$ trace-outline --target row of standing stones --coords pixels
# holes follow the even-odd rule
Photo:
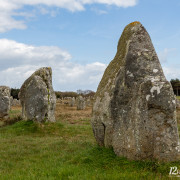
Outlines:
[[[55,93],[52,87],[52,72],[51,68],[49,68],[43,67],[45,68],[41,68],[32,74],[23,84],[20,90],[19,96],[20,102],[22,106],[22,115],[23,119],[27,120],[35,120],[39,122],[49,121],[54,122],[55,122],[55,118],[54,114],[56,103],[56,98]],[[12,100],[12,98],[10,95],[10,88],[5,86],[0,86],[0,118],[6,119],[8,116],[11,105],[20,103],[16,100]]]
[[[92,102],[93,98],[92,97],[86,98],[82,97],[80,94],[77,98],[73,97],[68,97],[64,98],[65,100],[65,102],[63,102],[63,100],[59,98],[57,99],[57,103],[63,104],[63,103],[67,105],[67,104],[71,107],[75,107],[76,105],[78,111],[79,110],[83,110],[87,107],[85,106],[89,107],[87,106],[92,106]]]
[[[149,36],[144,27],[138,22],[133,22],[125,27],[119,41],[115,57],[106,69],[97,90],[95,97],[92,114],[92,118],[91,122],[95,138],[97,142],[100,146],[111,147],[118,156],[123,156],[133,160],[146,160],[175,161],[180,160],[180,147],[176,116],[176,100],[171,86],[164,76],[160,63]],[[35,120],[39,122],[49,121],[55,123],[55,117],[54,115],[56,103],[56,97],[52,85],[52,69],[44,67],[35,72],[25,81],[20,90],[19,96],[22,107],[22,113],[23,119]],[[8,116],[8,111],[10,108],[10,88],[1,85],[0,90],[0,118]],[[81,107],[85,106],[81,96],[78,101],[82,102]],[[74,98],[71,103],[74,104]]]
[[[22,106],[22,118],[25,120],[34,120],[40,122],[44,122],[48,121],[51,122],[55,122],[55,118],[54,114],[56,105],[56,98],[55,93],[52,86],[52,72],[51,68],[47,67],[43,67],[34,72],[23,84],[20,90],[19,96],[20,102]],[[20,103],[16,100],[12,100],[12,97],[10,97],[10,88],[5,86],[1,86],[0,89],[0,118],[4,118],[4,119],[8,118],[8,116],[11,105],[16,104]],[[76,102],[77,106],[77,110],[81,110],[85,109],[86,104],[85,103],[85,99],[81,96],[79,96],[75,101],[75,98],[71,98],[70,104],[73,108]]]

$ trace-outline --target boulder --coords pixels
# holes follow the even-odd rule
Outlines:
[[[85,102],[84,98],[82,96],[78,96],[77,99],[77,110],[84,110],[86,105]]]
[[[112,147],[117,155],[126,157],[133,160],[149,160],[172,161],[179,160],[179,139],[176,116],[176,100],[170,83],[166,79],[149,35],[140,22],[134,22],[126,26],[120,38],[117,49],[117,53],[106,69],[97,90],[93,107],[92,124],[94,135],[99,146]]]
[[[55,93],[52,86],[52,71],[50,67],[43,67],[34,72],[23,84],[20,90],[19,97],[22,107],[22,115],[23,119],[33,120],[36,121],[40,122],[44,122],[48,121],[53,122],[55,121],[55,116],[54,116],[56,104],[56,98]]]
[[[9,87],[5,86],[0,86],[0,119],[7,119],[9,117],[9,113],[11,106],[11,102],[10,95],[11,91]]]

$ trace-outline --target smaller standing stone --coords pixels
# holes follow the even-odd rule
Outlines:
[[[81,96],[80,95],[77,99],[77,110],[84,110],[85,108],[85,102],[83,97]]]
[[[180,109],[180,100],[176,99],[176,108],[179,109]]]
[[[88,106],[91,106],[91,101],[89,97],[86,102],[87,107]]]
[[[32,120],[40,122],[47,122],[47,121],[51,122],[55,122],[55,116],[56,98],[55,93],[52,86],[52,69],[49,67],[43,67],[34,72],[23,84],[20,90],[19,96],[22,107],[22,115],[23,119],[28,120]]]
[[[73,107],[75,106],[75,98],[73,96],[70,100],[70,106]]]
[[[13,98],[12,105],[13,106],[19,106],[20,104],[20,100],[14,99]]]
[[[0,86],[0,118],[7,119],[9,117],[9,113],[11,105],[10,96],[10,91],[11,91],[9,87],[5,86]]]
[[[10,99],[10,105],[13,106],[13,96],[11,96]]]

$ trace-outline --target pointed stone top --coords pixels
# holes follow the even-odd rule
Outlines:
[[[136,21],[134,21],[126,26],[124,29],[122,34],[119,40],[117,48],[117,52],[114,58],[110,63],[108,67],[107,67],[99,85],[95,97],[100,96],[104,94],[106,88],[106,91],[110,90],[114,81],[114,79],[117,74],[119,70],[120,66],[124,66],[124,61],[132,35],[136,32],[141,29],[140,27],[143,27],[144,30],[146,31],[140,22]],[[109,78],[109,82],[108,80]],[[105,83],[103,82],[107,82]],[[108,82],[108,85],[107,83]]]
[[[23,90],[26,89],[27,86],[32,79],[36,76],[40,77],[46,85],[48,89],[52,86],[52,71],[51,67],[44,67],[40,68],[33,73],[23,84],[21,87],[20,94],[19,92],[19,97],[23,98],[22,97],[26,94],[22,93],[26,91]]]

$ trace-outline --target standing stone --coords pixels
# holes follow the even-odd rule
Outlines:
[[[13,106],[19,106],[20,104],[20,100],[14,99],[13,98],[12,105]]]
[[[84,110],[85,108],[85,101],[83,97],[82,96],[78,96],[77,99],[77,110]]]
[[[5,86],[0,86],[0,119],[7,119],[9,117],[9,113],[11,106],[10,93],[11,91],[9,87]]]
[[[91,106],[91,101],[89,97],[86,101],[86,105],[89,106]]]
[[[24,119],[33,120],[40,122],[43,122],[48,121],[53,122],[55,121],[55,117],[54,115],[56,103],[56,98],[55,93],[52,86],[52,71],[50,67],[44,67],[42,68],[41,68],[35,72],[25,81],[20,90],[19,96],[22,107],[22,115]]]
[[[176,99],[176,108],[179,109],[180,109],[180,100]]]
[[[70,106],[73,107],[75,106],[75,98],[73,96],[70,100]]]
[[[172,161],[179,160],[179,139],[176,116],[176,103],[174,94],[170,83],[166,80],[156,53],[149,36],[144,27],[138,22],[133,22],[125,27],[118,44],[117,53],[115,57],[106,69],[95,95],[95,102],[93,108],[92,124],[94,135],[99,145],[109,147],[113,147],[115,153],[119,156],[124,156],[130,159],[136,160],[155,159],[163,161]]]
[[[10,105],[13,106],[13,96],[10,96]]]

